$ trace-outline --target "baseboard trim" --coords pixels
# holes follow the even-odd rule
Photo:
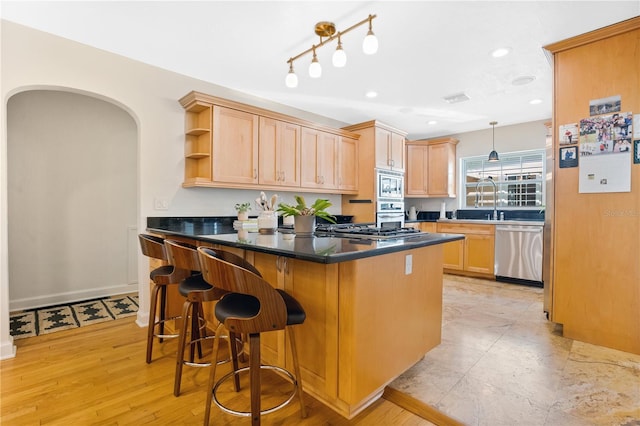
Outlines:
[[[133,285],[125,285],[127,284],[108,287],[85,289],[67,292],[13,300],[9,301],[9,308],[10,312],[31,309],[35,309],[45,307],[84,301],[96,298],[107,297],[137,292],[138,288],[137,284]]]
[[[382,397],[383,398],[414,414],[439,426],[464,426],[464,424],[456,420],[437,410],[431,406],[395,389],[388,386],[384,390]]]

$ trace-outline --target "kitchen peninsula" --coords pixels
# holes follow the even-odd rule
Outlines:
[[[300,301],[307,314],[307,321],[297,329],[298,347],[304,390],[345,417],[352,418],[381,396],[385,386],[417,362],[441,341],[443,256],[441,244],[462,239],[463,235],[426,233],[404,238],[381,240],[323,237],[302,238],[280,232],[270,235],[251,233],[240,235],[225,228],[206,224],[198,218],[148,218],[148,231],[166,237],[234,251],[253,263],[267,281],[289,292]],[[264,335],[262,354],[264,362],[292,368],[284,332],[275,332]]]

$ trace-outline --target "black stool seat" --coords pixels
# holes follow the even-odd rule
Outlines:
[[[178,288],[181,295],[187,297],[191,291],[204,291],[212,289],[213,287],[205,281],[200,273],[197,273],[186,278],[180,283]]]
[[[217,304],[215,308],[215,317],[223,324],[228,317],[251,318],[256,316],[260,310],[260,302],[256,297],[244,294],[234,293],[228,293]],[[282,297],[285,303],[287,312],[287,325],[295,325],[302,324],[306,318],[306,313],[298,301],[291,295],[280,289],[275,289]]]

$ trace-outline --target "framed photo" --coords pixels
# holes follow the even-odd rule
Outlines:
[[[634,164],[640,164],[640,140],[634,140],[633,143],[633,160]]]
[[[559,125],[559,131],[560,145],[569,145],[578,143],[579,131],[578,127],[578,123],[574,123],[570,124]]]
[[[605,114],[613,112],[617,112],[621,110],[621,95],[617,95],[599,99],[591,100],[589,104],[590,106],[590,116]]]
[[[578,166],[578,150],[577,146],[568,147],[560,148],[560,153],[559,168],[569,168]]]

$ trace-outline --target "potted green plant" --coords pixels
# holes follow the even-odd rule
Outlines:
[[[238,218],[238,220],[243,221],[248,220],[248,213],[250,209],[251,211],[251,205],[248,201],[244,203],[239,203],[235,204],[235,208],[237,212]]]
[[[297,235],[305,236],[306,235],[313,235],[315,228],[316,217],[320,217],[334,224],[336,218],[325,210],[333,204],[325,199],[316,199],[312,206],[307,206],[306,202],[303,196],[296,195],[294,197],[297,204],[293,205],[282,203],[278,205],[278,212],[281,212],[283,217],[290,216],[294,216],[294,230]]]

